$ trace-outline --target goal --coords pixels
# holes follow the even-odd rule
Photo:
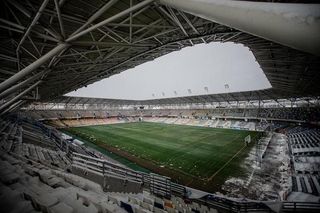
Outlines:
[[[251,135],[247,135],[244,140],[244,141],[246,145],[250,144],[251,140]]]

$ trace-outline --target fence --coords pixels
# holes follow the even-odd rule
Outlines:
[[[304,202],[283,202],[283,206],[282,211],[285,212],[320,212],[320,203]]]
[[[185,187],[181,185],[171,182],[171,178],[152,173],[148,174],[149,173],[140,172],[130,169],[121,165],[97,158],[73,152],[72,157],[72,162],[73,166],[79,167],[88,171],[100,174],[102,176],[108,175],[122,179],[139,183],[142,183],[144,187],[149,188],[152,193],[167,197],[170,197],[172,193],[183,195],[185,191]]]
[[[180,196],[185,196],[186,188],[182,185],[173,183],[169,177],[158,175],[153,173],[149,174],[132,170],[123,166],[104,160],[77,153],[73,153],[72,161],[73,165],[80,166],[84,169],[92,172],[99,173],[102,175],[108,175],[141,183],[153,193],[162,196],[169,197],[173,194]],[[243,201],[243,202],[231,200],[226,198],[216,196],[208,194],[208,195],[196,200],[199,203],[229,212],[273,212],[265,203],[257,201]],[[320,203],[292,202],[283,202],[281,205],[284,212],[290,212],[294,211],[299,212],[316,212],[320,210]]]

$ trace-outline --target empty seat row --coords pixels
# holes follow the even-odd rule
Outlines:
[[[2,208],[8,212],[37,212],[35,211],[56,213],[63,212],[68,212],[72,213],[81,212],[97,213],[104,212],[113,212],[123,213],[127,212],[138,213],[146,213],[150,212],[163,213],[168,212],[172,213],[181,212],[188,212],[214,213],[218,211],[196,203],[185,203],[183,199],[174,196],[170,199],[159,198],[147,192],[135,194],[131,193],[124,193],[104,192],[100,185],[94,183],[84,178],[59,170],[51,169],[41,164],[34,162],[26,162],[22,157],[18,159],[14,156],[1,152],[0,167],[0,183],[1,191],[0,195]]]
[[[292,176],[292,190],[298,192],[302,192],[312,194],[316,196],[319,196],[320,194],[320,177],[315,175],[294,175],[296,176]]]

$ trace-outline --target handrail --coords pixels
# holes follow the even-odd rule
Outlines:
[[[80,162],[83,166],[83,168],[94,172],[101,171],[101,166],[91,161],[95,161],[103,164],[103,171],[99,173],[102,175],[111,175],[114,177],[118,177],[122,179],[126,179],[132,181],[137,181],[144,184],[144,187],[150,187],[151,192],[163,196],[171,196],[171,193],[181,197],[185,196],[186,188],[185,186],[172,182],[170,178],[156,174],[151,173],[151,174],[135,171],[131,169],[118,165],[108,161],[77,153],[73,153],[73,164],[79,165],[77,161],[85,161],[85,159],[91,160],[86,167],[86,163]],[[261,201],[241,201],[233,200],[226,198],[216,196],[208,193],[208,195],[203,197],[199,199],[193,199],[197,202],[211,207],[220,209],[225,210],[231,212],[273,212],[268,206],[267,204]],[[284,212],[298,211],[309,212],[317,212],[320,208],[320,203],[304,202],[291,202],[284,201],[282,204],[282,208]],[[118,167],[108,171],[105,168],[113,166]],[[95,166],[98,168],[96,169],[90,169]]]
[[[320,210],[320,203],[306,202],[283,202],[282,211],[285,212],[319,212]]]

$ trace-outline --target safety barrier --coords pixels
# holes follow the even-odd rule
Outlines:
[[[176,183],[172,183],[170,177],[162,176],[157,174],[151,173],[150,174],[133,170],[118,164],[113,163],[106,160],[101,159],[74,152],[72,155],[72,166],[80,167],[85,170],[100,174],[102,176],[109,175],[130,181],[133,181],[139,183],[143,183],[144,188],[149,188],[152,193],[167,197],[170,197],[172,192],[176,194],[181,194],[182,196],[185,191],[185,187]]]
[[[177,183],[173,183],[169,177],[151,173],[138,172],[118,164],[113,163],[105,160],[77,153],[72,153],[72,165],[80,166],[88,171],[99,173],[102,175],[111,175],[119,178],[142,183],[143,187],[147,188],[154,194],[166,197],[171,197],[172,194],[182,197],[186,195],[186,187]],[[258,201],[239,201],[231,200],[227,198],[214,195],[207,193],[209,194],[199,199],[194,199],[199,203],[229,212],[273,212],[266,203]],[[316,212],[320,210],[320,203],[292,202],[282,202],[281,204],[284,212],[289,212],[293,211],[300,212]]]
[[[320,203],[306,202],[283,202],[283,206],[282,211],[285,212],[319,212],[320,210]]]

